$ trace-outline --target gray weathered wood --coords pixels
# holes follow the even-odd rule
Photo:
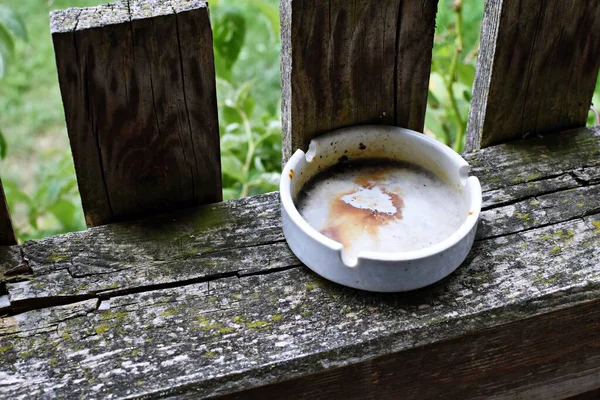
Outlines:
[[[144,215],[222,200],[218,125],[212,39],[207,4],[202,0],[129,0],[88,8],[52,12],[51,25],[59,78],[67,123],[84,211],[88,225],[93,226]]]
[[[115,224],[32,242],[0,252],[0,271],[26,264],[4,280],[5,302],[11,300],[0,323],[0,397],[20,399],[50,396],[123,398],[128,396],[204,398],[225,393],[232,398],[442,398],[564,398],[600,387],[600,349],[597,345],[600,298],[600,213],[597,191],[600,178],[600,127],[596,127],[496,146],[467,155],[488,194],[479,237],[466,261],[454,274],[436,285],[411,293],[379,295],[347,289],[320,279],[297,261],[282,239],[278,194],[268,194],[137,221]]]
[[[360,0],[352,2],[337,0],[282,0],[281,6],[282,56],[282,84],[283,156],[285,161],[298,148],[305,150],[313,137],[340,127],[362,124],[378,124],[395,125],[421,131],[424,123],[437,0],[413,1],[387,0]]]
[[[480,48],[469,119],[466,149],[473,150],[519,138],[528,133],[535,134],[558,131],[562,129],[584,126],[600,66],[600,31],[596,28],[600,23],[600,3],[595,0],[573,2],[558,0],[521,0],[515,1],[487,0],[482,24]]]
[[[2,182],[0,179],[0,246],[9,246],[17,244],[15,234],[13,229],[12,222],[7,202],[6,201]]]
[[[180,281],[198,281],[225,275],[247,274],[297,266],[298,262],[285,244],[281,229],[278,194],[274,193],[133,222],[100,227],[25,244],[22,249],[33,272],[33,279],[10,284],[13,308],[30,308],[66,297],[108,295],[112,292],[137,291],[147,286],[173,285]],[[487,210],[482,213],[477,236],[479,240],[519,232],[600,212],[600,186],[589,182],[600,178],[600,169],[587,167],[588,181],[574,179],[574,174],[580,174],[582,162],[600,165],[600,140],[594,134],[600,127],[554,135],[541,142],[534,138],[522,142],[499,146],[468,155],[474,174],[481,178]],[[558,160],[548,167],[548,160]]]
[[[117,397],[146,393],[154,397],[177,394],[204,397],[291,379],[302,380],[279,384],[271,393],[265,387],[258,398],[297,398],[304,394],[342,394],[350,398],[362,398],[367,388],[373,396],[404,393],[404,398],[433,398],[449,392],[460,398],[526,392],[553,398],[542,385],[576,377],[584,379],[580,386],[563,388],[563,394],[575,394],[599,384],[592,373],[598,370],[598,348],[592,345],[598,332],[597,317],[600,276],[597,258],[600,237],[592,222],[600,218],[598,214],[590,219],[578,220],[478,243],[473,254],[457,273],[441,283],[419,292],[397,295],[374,295],[347,289],[323,281],[304,268],[248,277],[230,277],[178,287],[115,297],[98,303],[95,299],[66,306],[27,312],[3,319],[1,370],[6,373],[0,392],[12,398],[39,397],[48,389],[57,394],[103,396],[109,393]],[[546,239],[560,230],[574,232],[569,238]],[[559,252],[548,251],[550,246],[561,247]]]

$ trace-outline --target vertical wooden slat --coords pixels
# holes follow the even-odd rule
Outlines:
[[[212,35],[206,2],[194,0],[129,0],[88,8],[59,11],[52,14],[51,24],[60,84],[69,134],[86,221],[91,226],[194,205],[220,201],[222,196],[219,140]]]
[[[7,246],[16,245],[17,243],[13,228],[10,214],[6,200],[2,183],[0,179],[0,246]]]
[[[569,1],[557,0],[487,0],[482,25],[481,41],[468,128],[466,150],[474,150],[518,138],[528,133],[546,133],[585,125],[585,123],[600,65],[600,3],[596,0]]]
[[[377,124],[396,125],[422,131],[424,123],[437,0],[406,1],[396,0],[281,0],[282,53],[282,113],[284,140],[283,147],[284,161],[298,148],[306,149],[311,139],[320,134],[340,127],[363,124]]]

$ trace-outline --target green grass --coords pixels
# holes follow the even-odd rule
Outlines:
[[[0,85],[0,125],[8,144],[7,156],[0,164],[0,170],[17,233],[21,241],[85,228],[76,184],[64,118],[49,27],[48,14],[51,10],[72,7],[91,6],[106,2],[101,0],[10,0],[9,6],[26,21],[29,42],[16,41],[16,55]],[[214,33],[223,167],[224,195],[226,199],[276,190],[280,169],[281,145],[280,98],[278,0],[211,0],[210,5]],[[457,39],[457,22],[452,0],[440,0],[435,41],[425,132],[460,150],[467,117],[474,74],[483,1],[464,3],[462,11],[462,51],[456,55]],[[593,101],[600,106],[599,85]],[[455,74],[451,73],[453,57],[456,57]]]

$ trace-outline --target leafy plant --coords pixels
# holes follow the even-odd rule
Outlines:
[[[14,57],[15,51],[15,37],[27,41],[27,35],[25,26],[21,18],[16,14],[6,5],[0,4],[0,80],[4,77],[8,62]],[[7,145],[5,137],[1,129],[0,130],[0,158],[3,159],[6,157]]]
[[[467,120],[471,97],[471,92],[475,74],[475,66],[479,42],[479,34],[480,22],[483,11],[483,2],[471,2],[465,3],[461,0],[445,0],[440,2],[436,24],[438,28],[435,38],[433,53],[432,68],[429,87],[428,107],[425,124],[426,132],[451,147],[458,152],[463,152]]]
[[[229,199],[277,190],[281,168],[281,128],[279,112],[279,96],[280,88],[278,64],[279,50],[279,15],[276,1],[238,1],[234,7],[230,1],[219,1],[212,5],[217,86],[221,139],[224,198]],[[268,95],[264,95],[265,85],[273,87]],[[263,69],[265,59],[268,64]],[[273,69],[271,65],[276,65],[278,69]]]
[[[38,166],[38,173],[41,184],[30,194],[26,193],[17,182],[10,180],[3,182],[9,207],[12,210],[18,210],[27,215],[27,221],[18,221],[15,227],[20,239],[25,240],[47,236],[64,232],[70,232],[85,229],[81,205],[77,199],[78,195],[71,157],[69,153],[60,155],[58,161],[52,165],[45,167]]]

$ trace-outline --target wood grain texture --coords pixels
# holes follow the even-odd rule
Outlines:
[[[129,0],[89,8],[64,10],[52,13],[51,24],[59,78],[67,123],[84,211],[88,225],[92,226],[221,200],[220,154],[212,38],[206,2],[187,0]]]
[[[469,119],[466,150],[473,150],[519,138],[526,134],[542,134],[585,125],[600,65],[600,31],[596,28],[600,21],[600,4],[595,0],[588,0],[576,3],[557,0],[520,0],[516,1],[488,0],[486,4],[482,26],[480,48]]]
[[[10,284],[12,306],[19,310],[59,301],[64,297],[104,295],[142,290],[146,286],[175,285],[180,281],[195,282],[227,275],[245,275],[298,266],[299,262],[286,246],[281,228],[279,194],[273,193],[132,222],[99,227],[82,232],[59,236],[25,244],[22,250],[33,273],[32,279]],[[593,165],[600,166],[600,140],[593,134],[600,132],[600,127],[555,135],[541,141],[534,138],[488,149],[467,156],[482,184],[485,210],[481,214],[477,237],[481,240],[522,232],[600,212],[600,186],[594,182],[600,178],[600,171]],[[584,159],[589,168],[580,168]],[[582,170],[587,171],[583,180]]]
[[[232,276],[174,287],[88,300],[63,306],[34,310],[3,319],[0,341],[6,349],[0,362],[0,370],[6,371],[11,383],[0,388],[0,393],[11,398],[42,397],[45,390],[77,396],[97,397],[109,392],[117,398],[144,394],[156,398],[178,394],[194,398],[230,393],[288,379],[274,388],[260,390],[260,398],[312,398],[321,392],[326,399],[337,393],[349,398],[364,398],[368,390],[374,398],[392,398],[403,392],[406,399],[436,398],[449,392],[461,398],[530,393],[549,400],[599,386],[600,351],[595,340],[599,329],[597,313],[600,284],[597,257],[599,237],[591,223],[597,216],[478,243],[476,251],[455,275],[425,290],[398,295],[375,295],[344,288],[325,282],[303,267],[256,276]],[[561,254],[552,254],[544,236],[560,230],[573,230],[572,239],[561,244]],[[545,391],[543,386],[563,384],[561,391]],[[578,378],[583,383],[571,388],[567,383]],[[596,243],[586,249],[584,243]],[[13,373],[8,366],[18,366]]]
[[[311,138],[340,127],[364,124],[378,124],[395,125],[421,131],[424,123],[437,0],[413,1],[389,0],[382,1],[366,0],[349,1],[335,0],[282,0],[281,6],[282,56],[282,86],[283,156],[286,161],[297,148],[306,150]]]
[[[0,179],[0,246],[7,246],[16,245],[17,243],[13,228],[9,209],[6,200],[2,183]]]
[[[428,288],[404,294],[372,294],[344,288],[321,279],[300,264],[284,243],[276,193],[183,211],[144,220],[115,224],[32,242],[0,252],[0,269],[13,271],[0,289],[5,313],[0,325],[0,396],[17,399],[48,396],[88,397],[205,398],[223,394],[235,398],[362,398],[559,399],[600,388],[599,308],[600,278],[600,214],[595,192],[586,192],[589,202],[572,193],[595,190],[600,176],[600,126],[497,146],[467,155],[488,196],[480,227],[482,233],[464,264],[451,276]],[[25,262],[27,269],[14,267]]]

